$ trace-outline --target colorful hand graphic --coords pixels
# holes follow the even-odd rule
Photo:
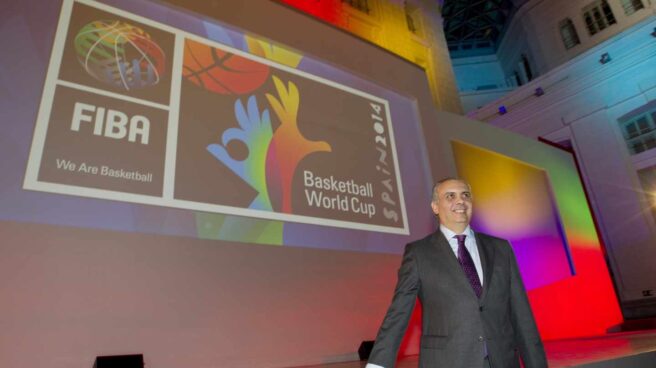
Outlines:
[[[302,54],[292,51],[284,47],[269,41],[257,38],[256,37],[247,35],[245,39],[247,43],[249,51],[254,54],[279,63],[294,68],[296,68],[299,64],[303,56]]]
[[[280,193],[282,198],[280,211],[287,213],[292,213],[291,197],[292,180],[297,167],[302,159],[313,152],[331,152],[331,147],[327,142],[319,141],[309,141],[299,132],[297,119],[300,97],[298,89],[294,83],[288,82],[287,88],[277,76],[272,76],[279,98],[267,93],[266,97],[279,119],[281,124],[274,134],[266,158],[266,170],[269,193]]]
[[[235,115],[239,124],[239,128],[230,128],[225,130],[221,138],[221,144],[214,143],[207,146],[207,150],[216,158],[228,167],[236,174],[255,189],[259,194],[248,208],[267,210],[272,210],[267,188],[266,171],[265,167],[269,145],[272,139],[272,131],[269,113],[268,109],[264,109],[260,115],[255,95],[249,97],[246,111],[240,99],[235,101]],[[235,140],[241,141],[248,147],[248,157],[242,161],[233,159],[228,152],[226,148],[229,142]]]

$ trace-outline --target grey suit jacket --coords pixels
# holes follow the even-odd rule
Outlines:
[[[407,245],[398,274],[398,281],[392,302],[383,321],[368,362],[388,368],[394,367],[399,346],[418,296],[423,309],[419,364],[419,368],[432,368],[481,367],[486,353],[493,368],[519,367],[519,354],[527,368],[538,368],[547,366],[544,350],[533,317],[513,251],[508,241],[480,233],[475,233],[484,275],[483,290],[480,299],[476,296],[459,263],[443,234],[439,230],[425,238]]]

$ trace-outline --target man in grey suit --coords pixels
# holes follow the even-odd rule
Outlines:
[[[432,208],[439,220],[440,230],[406,246],[393,299],[380,328],[366,368],[394,368],[399,346],[418,296],[423,308],[419,363],[419,368],[493,368],[520,367],[520,357],[526,368],[547,367],[546,357],[511,246],[506,240],[473,231],[469,225],[472,213],[472,196],[470,187],[464,180],[449,178],[437,183],[433,189]]]

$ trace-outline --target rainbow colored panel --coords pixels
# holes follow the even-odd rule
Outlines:
[[[459,141],[451,141],[455,164],[459,175],[471,183],[474,195],[474,214],[473,225],[476,229],[511,240],[528,293],[529,299],[542,339],[557,339],[606,334],[608,328],[621,322],[622,318],[594,223],[573,157],[569,153],[532,141],[505,136],[483,148]],[[482,145],[490,140],[478,142]]]
[[[459,142],[452,142],[457,168],[460,176],[468,180],[474,194],[474,216],[472,222],[474,229],[507,239],[511,242],[517,258],[526,288],[529,290],[556,282],[573,275],[574,271],[570,260],[568,247],[546,172],[534,166],[494,152]]]

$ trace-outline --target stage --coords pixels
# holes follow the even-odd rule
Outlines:
[[[609,368],[651,368],[656,367],[656,329],[647,331],[614,333],[597,337],[562,340],[545,341],[545,349],[548,357],[549,367],[555,368],[564,367]],[[365,366],[365,362],[356,361],[299,367],[296,368],[361,368]],[[418,363],[418,356],[410,356],[400,360],[395,368],[416,368]]]

